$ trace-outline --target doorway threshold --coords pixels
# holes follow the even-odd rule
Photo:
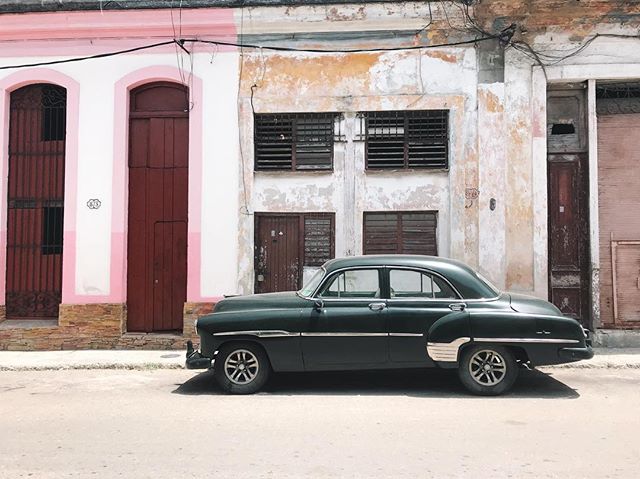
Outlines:
[[[15,329],[49,328],[54,328],[58,327],[58,319],[7,319],[0,322],[0,330]]]

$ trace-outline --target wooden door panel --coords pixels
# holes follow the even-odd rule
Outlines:
[[[154,226],[153,289],[153,331],[168,331],[180,329],[182,325],[182,312],[184,303],[186,299],[186,280],[187,262],[186,254],[187,228],[186,222],[156,222]]]
[[[581,320],[587,326],[590,317],[589,282],[588,222],[586,173],[586,156],[581,154],[567,155],[550,155],[548,165],[548,178],[549,292],[550,300],[565,314]]]
[[[548,93],[547,114],[547,147],[548,239],[548,262],[549,298],[564,314],[580,319],[585,326],[590,326],[591,321],[590,294],[589,210],[588,205],[589,192],[586,117],[586,84],[577,84],[571,87],[567,85],[561,89],[550,89]]]
[[[301,274],[300,243],[300,215],[275,216],[257,215],[256,220],[256,292],[260,293],[265,292],[288,291],[298,289]]]
[[[150,122],[149,133],[149,149],[148,168],[164,168],[165,164],[165,157],[166,153],[164,145],[165,135],[164,129],[166,120],[163,118],[152,118],[148,121]]]
[[[549,163],[549,170],[550,186],[548,203],[550,222],[549,228],[550,242],[550,249],[549,253],[553,270],[571,269],[579,272],[581,266],[580,255],[580,244],[581,236],[579,216],[579,205],[577,197],[580,171],[579,170],[579,162]]]
[[[182,86],[163,83],[143,86],[133,91],[131,100],[130,139],[128,262],[127,295],[128,318],[127,327],[129,331],[173,331],[182,329],[184,304],[186,300],[187,280],[188,154],[188,109],[186,104],[176,108],[181,99],[186,102],[187,96]]]
[[[147,167],[149,150],[149,119],[142,118],[140,119],[130,119],[129,134],[130,138],[135,138],[135,141],[130,141],[129,152],[129,167]]]
[[[178,168],[186,168],[188,165],[188,154],[189,150],[188,145],[189,136],[188,131],[188,118],[175,118],[173,124],[173,146],[174,150],[173,159],[173,167]]]

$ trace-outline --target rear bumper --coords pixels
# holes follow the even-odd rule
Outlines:
[[[187,344],[187,348],[185,365],[187,369],[207,369],[211,368],[212,358],[205,357],[198,351],[194,350],[192,342],[188,340]]]
[[[594,354],[593,349],[589,346],[582,348],[561,348],[558,353],[561,358],[568,361],[573,361],[584,360],[593,358]]]

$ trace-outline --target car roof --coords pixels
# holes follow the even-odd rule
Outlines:
[[[346,268],[393,266],[426,269],[442,275],[467,299],[491,298],[496,296],[497,292],[478,278],[474,270],[464,263],[453,259],[433,256],[419,255],[369,255],[346,257],[330,260],[323,265],[327,273]]]
[[[395,266],[418,267],[427,268],[436,270],[443,265],[451,265],[465,268],[469,268],[464,263],[454,260],[435,256],[417,255],[394,254],[392,255],[371,255],[353,256],[333,259],[326,262],[324,266],[328,272],[344,268],[360,266]]]

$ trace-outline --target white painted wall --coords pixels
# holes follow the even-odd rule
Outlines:
[[[112,185],[114,150],[114,87],[117,81],[128,74],[146,67],[155,66],[177,67],[176,53],[155,54],[144,53],[52,66],[80,83],[78,174],[76,241],[76,280],[75,291],[77,295],[110,295]],[[202,227],[201,297],[217,296],[236,289],[238,200],[237,195],[239,171],[238,164],[237,86],[238,74],[238,58],[236,53],[203,51],[194,55],[193,73],[203,80],[203,98],[193,100],[204,102],[203,135],[203,164]],[[0,64],[31,63],[50,60],[50,58],[18,57],[0,59]],[[103,205],[97,210],[91,210],[85,205],[88,199],[99,198]],[[0,71],[0,78],[12,72]],[[188,59],[184,66],[189,70]],[[0,195],[6,195],[6,191],[0,191]]]

